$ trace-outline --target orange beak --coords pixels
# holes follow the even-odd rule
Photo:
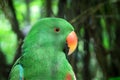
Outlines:
[[[76,48],[77,47],[77,43],[78,41],[76,33],[73,31],[67,36],[67,44],[69,48],[69,50],[68,55],[72,54]]]

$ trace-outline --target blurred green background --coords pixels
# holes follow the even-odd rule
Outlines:
[[[78,80],[120,80],[120,0],[0,0],[0,80],[7,80],[11,68],[15,61],[21,54],[21,47],[24,38],[29,31],[32,25],[39,19],[46,17],[60,17],[65,19],[71,23],[74,27],[76,32],[79,39],[79,43],[77,48],[76,50],[68,59],[72,66],[76,75],[77,79]]]

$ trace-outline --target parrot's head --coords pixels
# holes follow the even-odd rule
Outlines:
[[[70,23],[63,19],[59,18],[43,18],[45,19],[41,19],[34,24],[31,30],[28,34],[24,41],[23,48],[25,47],[29,47],[28,46],[32,48],[34,47],[39,48],[43,46],[48,47],[54,47],[57,49],[55,50],[60,49],[64,49],[64,47],[67,43],[68,49],[69,47],[68,54],[69,55],[76,49],[77,45],[77,37],[73,27]]]

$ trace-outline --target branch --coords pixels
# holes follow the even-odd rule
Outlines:
[[[101,3],[94,7],[91,7],[86,10],[79,15],[74,18],[75,19],[70,20],[70,24],[71,22],[72,24],[76,22],[76,21],[80,19],[84,16],[94,14],[95,13],[100,9],[106,4],[110,3],[110,2],[109,2],[105,2]],[[120,1],[118,0],[114,0],[116,1],[111,1],[111,2],[112,3],[116,3]]]
[[[18,21],[16,17],[15,11],[13,5],[12,0],[0,0],[0,8],[4,13],[6,17],[9,21],[11,24],[12,30],[17,34],[18,40],[25,38],[24,37],[23,33],[19,30],[19,25]]]

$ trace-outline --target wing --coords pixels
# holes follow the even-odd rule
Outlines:
[[[10,75],[9,80],[23,80],[24,76],[24,70],[22,66],[23,65],[18,64],[14,66],[11,71]]]
[[[76,80],[76,79],[75,75],[71,75],[69,72],[66,76],[65,80]]]

